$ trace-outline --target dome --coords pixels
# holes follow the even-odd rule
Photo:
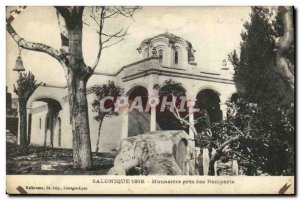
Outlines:
[[[188,41],[180,37],[168,32],[164,32],[166,33],[159,34],[153,37],[148,38],[142,41],[140,47],[137,49],[139,53],[143,55],[144,58],[151,56],[153,48],[158,51],[161,47],[165,48],[165,51],[170,51],[166,49],[166,48],[170,49],[174,51],[173,54],[178,48],[184,56],[185,57],[180,59],[183,61],[187,60],[185,61],[189,64],[195,64],[194,61],[195,60],[194,55],[195,50],[193,49],[192,44]]]

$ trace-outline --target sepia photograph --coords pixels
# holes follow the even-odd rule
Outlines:
[[[204,7],[146,6],[6,6],[6,188],[7,194],[170,194],[215,194],[267,194],[272,195],[295,194],[295,89],[295,9],[291,6]]]

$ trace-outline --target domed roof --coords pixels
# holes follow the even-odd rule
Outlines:
[[[167,32],[163,33],[162,33],[153,37],[148,38],[144,40],[143,41],[142,43],[146,42],[145,43],[149,42],[154,39],[160,37],[164,37],[169,39],[169,41],[173,41],[174,42],[182,40],[187,41],[185,42],[190,43],[189,41],[185,40],[182,38],[171,33]]]
[[[145,39],[142,41],[140,47],[139,46],[138,51],[140,51],[142,47],[143,46],[151,43],[154,39],[162,37],[167,38],[170,44],[173,44],[182,42],[186,44],[187,48],[189,61],[193,61],[194,59],[194,54],[195,50],[193,49],[192,45],[189,41],[182,38],[171,33],[167,32],[156,35],[156,36]]]

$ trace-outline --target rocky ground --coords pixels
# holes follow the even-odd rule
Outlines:
[[[29,146],[29,154],[25,154],[25,150],[15,143],[7,142],[7,150],[6,155],[7,161],[6,170],[8,175],[17,174],[32,174],[45,175],[49,174],[62,175],[75,175],[79,174],[98,175],[106,175],[109,169],[113,166],[113,161],[116,154],[108,153],[93,153],[93,168],[87,171],[79,170],[74,170],[72,167],[72,149],[47,148],[34,146]]]

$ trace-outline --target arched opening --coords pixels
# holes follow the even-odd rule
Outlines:
[[[162,63],[163,63],[163,49],[159,49],[158,54],[159,58],[159,62]]]
[[[211,89],[205,89],[201,91],[197,95],[196,99],[197,99],[195,107],[200,109],[200,112],[195,113],[194,116],[196,120],[200,117],[204,118],[200,122],[195,125],[196,129],[200,132],[203,128],[208,126],[212,123],[219,122],[222,120],[222,112],[220,108],[220,99],[218,93]]]
[[[178,50],[175,50],[174,57],[174,64],[177,65],[178,65],[178,62],[179,58],[178,60],[179,56]]]
[[[147,89],[141,86],[137,86],[133,88],[126,94],[129,96],[129,101],[128,122],[128,137],[134,136],[145,133],[150,131],[150,111],[146,110],[148,98],[148,93]]]
[[[187,132],[188,134],[188,129],[189,129],[187,125],[181,123],[174,115],[170,110],[172,102],[173,97],[171,95],[165,96],[165,91],[168,90],[173,90],[169,87],[176,87],[177,98],[176,99],[175,104],[178,109],[179,115],[183,118],[188,114],[187,107],[186,96],[185,92],[186,90],[182,87],[174,83],[175,84],[174,86],[170,85],[164,86],[159,90],[159,104],[158,104],[156,109],[157,123],[159,126],[161,130],[183,130]],[[163,102],[167,102],[167,106],[165,107]]]
[[[32,116],[30,117],[33,119],[28,121],[28,127],[31,127],[31,132],[30,139],[32,144],[37,144],[41,145],[54,147],[57,146],[57,143],[53,144],[55,139],[57,142],[58,132],[56,128],[59,113],[62,109],[61,103],[56,100],[51,98],[38,98],[36,99],[31,104],[31,112]]]

